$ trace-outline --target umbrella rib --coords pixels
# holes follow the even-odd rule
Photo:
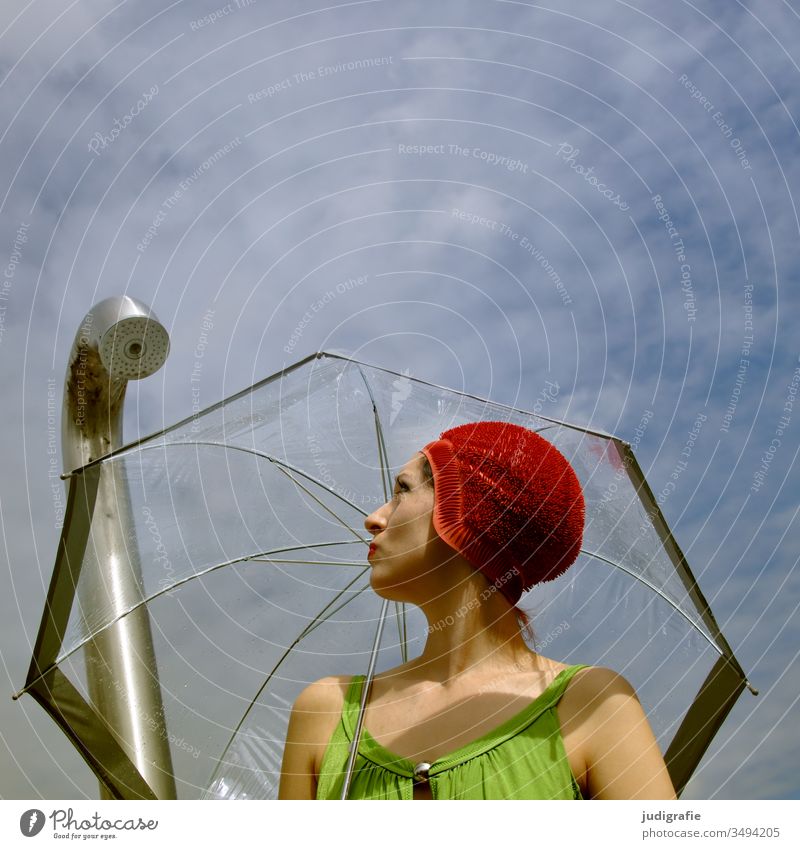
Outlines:
[[[306,487],[297,480],[279,464],[278,469],[291,480],[294,484],[305,492],[345,528],[355,535],[358,541],[367,542],[361,536],[330,508],[325,504]],[[362,509],[361,511],[363,515],[367,515]]]
[[[241,728],[258,699],[278,669],[297,645],[303,639],[316,628],[352,601],[365,590],[367,586],[360,589],[336,608],[325,612],[339,599],[367,572],[367,568],[354,578],[341,590],[334,597],[320,612],[315,618],[294,640],[279,659],[257,691],[239,721],[221,755],[217,766],[208,783],[209,788],[213,785],[223,761]]]
[[[89,635],[64,654],[59,656],[34,679],[27,684],[17,695],[21,696],[35,683],[97,636],[142,606],[177,588],[220,569],[237,563],[253,561],[258,562],[270,562],[259,560],[270,554],[277,554],[296,550],[337,545],[353,545],[356,541],[347,540],[345,541],[331,541],[286,547],[263,552],[253,555],[246,555],[210,566],[203,570],[192,574],[148,596],[137,603],[117,617]],[[348,563],[331,563],[330,565],[362,566],[362,563]],[[279,562],[296,562],[305,564],[304,561],[285,560]]]
[[[117,452],[104,458],[102,462],[119,459],[124,456],[135,451],[143,451],[163,449],[171,447],[184,447],[201,445],[239,451],[265,459],[274,464],[283,471],[287,468],[323,489],[349,506],[364,516],[368,515],[364,509],[315,477],[285,461],[256,449],[223,442],[204,440],[178,441],[153,445],[142,445],[134,444],[124,451]],[[75,470],[60,477],[65,479],[75,474],[79,470]],[[102,461],[98,459],[86,465],[83,469]],[[298,485],[298,481],[292,480]]]
[[[363,380],[372,403],[379,457],[383,473],[381,477],[384,489],[384,497],[388,501],[388,487],[390,482],[388,478],[389,459],[380,418],[371,388],[363,371],[359,366],[359,372]],[[406,609],[404,603],[395,603],[397,617],[398,637],[401,649],[401,656],[404,663],[408,661],[406,618]]]
[[[388,610],[389,600],[384,597],[373,644],[371,651],[365,680],[363,684],[360,703],[342,786],[341,799],[347,799],[352,778],[364,720],[364,713],[371,690],[376,662]],[[388,501],[389,467],[389,461],[381,423],[371,386],[359,364],[358,369],[370,398],[372,404],[379,458],[381,465],[381,478],[383,483],[385,496]],[[402,651],[405,657],[405,644]]]
[[[611,434],[599,430],[578,426],[565,421],[545,416],[508,405],[493,401],[484,397],[461,391],[457,392],[450,388],[416,377],[412,378],[416,383],[446,392],[479,401],[494,408],[506,410],[528,416],[534,415],[536,418],[577,431],[605,438],[614,438]],[[317,357],[328,357],[342,360],[358,366],[362,366],[399,377],[410,377],[384,367],[362,362],[346,356],[324,351],[318,352]]]
[[[350,597],[346,599],[337,607],[328,612],[326,616],[321,619],[317,617],[313,622],[311,622],[297,639],[295,643],[311,634],[314,630],[326,621],[332,616],[337,613],[368,588],[367,584]],[[354,581],[361,577],[364,573],[363,571]],[[335,598],[331,603],[336,600]]]
[[[614,567],[619,569],[645,585],[660,597],[676,611],[722,656],[724,656],[724,652],[716,644],[697,624],[694,620],[685,613],[679,606],[654,584],[632,570],[595,552],[590,551],[582,548],[581,552]]]
[[[225,407],[226,405],[258,391],[277,379],[282,378],[305,365],[309,362],[329,355],[324,352],[316,352],[289,366],[262,379],[252,386],[217,402],[199,413],[194,413],[170,426],[143,437],[127,445],[123,445],[91,461],[83,466],[62,474],[61,479],[66,480],[81,470],[127,453],[137,447],[160,447],[158,446],[142,446],[146,442],[166,435],[190,423],[195,424],[200,418]],[[182,444],[177,442],[169,444]]]
[[[382,473],[381,477],[384,489],[384,498],[388,501],[390,482],[388,471],[390,465],[382,426],[372,388],[360,364],[356,366],[364,384],[372,405],[378,451]],[[406,607],[404,603],[400,604],[395,603],[397,617],[398,637],[401,649],[401,656],[404,663],[408,661],[406,614]]]
[[[306,493],[334,518],[341,525],[350,532],[361,542],[367,542],[355,530],[312,492],[289,473],[287,469],[299,475],[316,484],[355,509],[363,515],[368,515],[364,510],[320,481],[285,461],[279,459],[258,450],[230,444],[206,441],[194,441],[183,443],[179,442],[169,443],[169,445],[204,445],[242,451],[266,459],[272,463],[299,488]],[[163,446],[145,446],[140,450],[151,450]]]
[[[265,557],[248,557],[243,559],[248,562],[280,563],[289,564],[329,566],[341,566],[364,567],[363,561],[335,561],[313,560],[288,559]]]
[[[398,640],[400,645],[403,662],[407,660],[404,649],[403,640],[400,603],[394,602],[394,609],[398,631]]]
[[[349,754],[343,781],[340,799],[346,800],[348,796],[363,727],[366,706],[371,690],[377,656],[388,609],[389,599],[384,598],[372,649],[367,672],[362,688],[361,697],[357,719],[349,749]]]
[[[381,465],[381,478],[384,490],[384,497],[388,501],[388,474],[389,462],[383,432],[372,389],[359,363],[357,365],[359,373],[363,381],[371,402],[373,413],[373,419],[375,424],[379,458]]]
[[[383,430],[372,389],[362,368],[358,364],[358,369],[366,388],[372,403],[379,457],[383,473],[382,478],[384,489],[384,496],[388,501],[388,486],[390,482],[388,476],[389,460]],[[403,662],[408,662],[406,615],[406,608],[405,603],[396,604],[398,635],[401,648],[401,654]]]
[[[403,601],[400,605],[400,614],[402,626],[401,642],[403,663],[408,661],[407,652],[407,634],[406,611],[405,603]]]

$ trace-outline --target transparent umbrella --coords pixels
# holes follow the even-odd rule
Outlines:
[[[149,799],[157,795],[135,764],[136,742],[104,717],[97,692],[126,693],[126,669],[97,663],[97,644],[112,638],[125,617],[146,613],[152,638],[152,676],[160,693],[159,716],[143,716],[166,742],[170,757],[161,765],[180,798],[275,798],[290,708],[302,687],[322,676],[386,669],[421,653],[427,624],[419,609],[381,599],[370,590],[364,517],[387,500],[393,474],[415,451],[446,429],[469,421],[500,420],[527,426],[555,444],[572,464],[585,491],[586,523],[581,557],[565,575],[528,593],[520,603],[532,613],[537,637],[532,648],[566,662],[609,666],[626,676],[636,689],[664,753],[675,786],[681,790],[747,682],[662,515],[629,445],[614,437],[491,402],[334,354],[319,353],[184,421],[75,470],[70,477],[67,512],[42,623],[25,687],[63,728],[112,797]],[[101,535],[118,519],[112,510],[94,510],[98,485],[111,474],[132,516],[115,556],[132,565],[140,592],[121,609],[112,586],[87,592],[83,567]]]

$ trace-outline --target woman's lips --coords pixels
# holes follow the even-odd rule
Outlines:
[[[376,549],[376,545],[377,544],[373,543],[369,545],[368,554],[368,558],[373,554]]]

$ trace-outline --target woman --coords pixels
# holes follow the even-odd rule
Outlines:
[[[371,587],[383,598],[419,605],[429,623],[426,645],[420,657],[373,677],[348,798],[521,798],[675,799],[675,794],[657,743],[633,689],[623,677],[606,668],[570,666],[530,651],[523,637],[528,618],[516,604],[524,590],[561,574],[576,560],[582,539],[584,506],[579,482],[566,460],[550,443],[525,428],[499,421],[454,427],[409,460],[397,476],[392,499],[365,519],[373,539],[369,552]],[[279,798],[339,798],[364,677],[336,675],[312,683],[297,698],[290,718],[281,776]]]

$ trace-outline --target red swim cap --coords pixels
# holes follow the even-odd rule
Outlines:
[[[522,426],[501,422],[480,422],[461,425],[444,432],[422,449],[433,470],[435,497],[433,524],[441,538],[460,553],[515,605],[524,591],[541,582],[552,580],[565,572],[579,554],[584,529],[584,500],[580,484],[570,464],[551,443]]]

